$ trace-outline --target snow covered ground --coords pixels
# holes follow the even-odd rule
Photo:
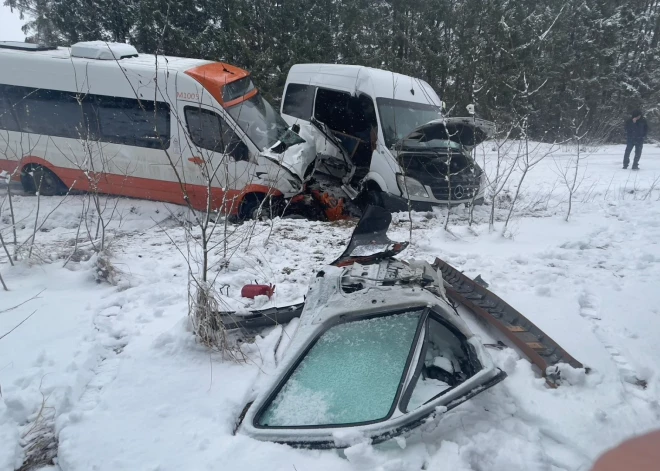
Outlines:
[[[489,205],[476,208],[474,226],[468,227],[466,209],[453,209],[448,232],[443,229],[446,210],[412,214],[412,242],[404,257],[433,260],[437,255],[473,277],[480,274],[494,291],[547,332],[576,358],[591,368],[591,373],[576,372],[558,389],[548,389],[529,364],[510,349],[490,351],[497,365],[510,375],[505,381],[407,436],[381,445],[358,444],[342,452],[299,450],[232,434],[237,416],[274,368],[278,328],[245,349],[250,360],[240,364],[223,360],[196,343],[187,325],[187,263],[177,248],[186,248],[185,233],[171,216],[183,209],[158,203],[108,198],[108,208],[117,208],[108,228],[109,256],[100,262],[84,242],[64,267],[75,245],[83,196],[40,198],[39,223],[31,262],[20,261],[12,268],[3,253],[0,257],[0,270],[11,291],[0,293],[0,470],[18,469],[24,461],[24,444],[40,430],[57,436],[56,470],[74,471],[243,469],[248,470],[404,470],[437,469],[506,471],[513,470],[587,470],[600,453],[627,437],[660,426],[660,342],[660,202],[655,183],[660,176],[660,147],[647,144],[639,173],[621,169],[621,145],[591,150],[582,167],[571,219],[566,223],[566,190],[558,180],[558,169],[570,161],[571,148],[562,149],[535,166],[522,187],[519,205],[505,237],[500,232],[518,178],[514,175],[496,204],[496,232],[488,231]],[[239,299],[241,285],[255,281],[276,284],[275,304],[282,305],[301,300],[311,275],[343,251],[353,225],[286,219],[240,226],[228,242],[226,254],[218,231],[212,270],[230,308],[250,308],[256,302]],[[19,244],[32,234],[36,208],[35,196],[14,196]],[[409,214],[396,214],[389,236],[396,240],[409,240]],[[6,201],[0,216],[0,229],[9,223]],[[486,171],[493,172],[493,157],[488,147]],[[17,330],[1,337],[33,313]],[[484,344],[494,341],[482,332]]]

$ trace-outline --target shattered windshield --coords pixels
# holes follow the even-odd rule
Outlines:
[[[227,110],[231,116],[257,147],[260,150],[271,147],[284,135],[288,128],[287,124],[279,114],[259,93],[253,97],[229,108]]]
[[[301,427],[326,425],[333,426],[354,424],[381,420],[387,418],[391,413],[408,360],[422,310],[346,323],[331,327],[317,341],[298,365],[287,381],[257,420],[259,427]]]
[[[385,98],[377,98],[377,102],[383,133],[387,147],[391,148],[396,142],[405,137],[417,128],[433,120],[443,118],[440,107],[434,105],[410,102]]]

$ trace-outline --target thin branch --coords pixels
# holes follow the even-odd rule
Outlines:
[[[10,334],[24,323],[30,318],[38,311],[36,310],[24,319],[22,321],[9,331],[1,336],[0,335],[0,340],[1,340]]]
[[[38,299],[39,295],[43,293],[46,290],[44,289],[32,297],[21,303],[17,305],[7,309],[0,311],[0,314],[8,312],[14,310],[23,305],[35,299]]]

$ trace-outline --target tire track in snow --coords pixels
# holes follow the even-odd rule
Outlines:
[[[119,314],[121,309],[116,302],[105,303],[105,307],[98,308],[92,319],[92,324],[94,332],[86,342],[91,347],[84,355],[88,358],[82,362],[82,369],[75,363],[70,364],[69,371],[77,371],[78,380],[82,386],[76,395],[74,387],[65,392],[63,396],[52,397],[53,389],[42,392],[42,403],[40,408],[28,417],[28,421],[20,427],[21,446],[24,452],[23,464],[16,471],[29,471],[41,469],[45,466],[55,465],[60,469],[58,461],[60,452],[60,431],[69,422],[79,420],[82,414],[96,407],[99,402],[102,389],[114,380],[120,361],[119,356],[128,342],[129,334],[124,330],[115,326],[114,318]]]
[[[93,409],[99,402],[102,389],[114,380],[121,360],[119,356],[128,343],[128,335],[114,329],[113,320],[119,313],[120,307],[115,305],[105,308],[101,308],[94,318],[94,327],[97,332],[97,336],[96,343],[100,344],[103,348],[99,355],[96,366],[93,370],[93,376],[86,386],[76,404],[84,411]]]
[[[113,382],[116,377],[122,360],[121,355],[131,338],[131,334],[118,319],[123,317],[125,295],[114,292],[109,295],[110,300],[106,302],[96,310],[92,323],[95,333],[89,342],[94,346],[92,353],[96,358],[95,363],[88,371],[90,377],[71,406],[70,411],[61,417],[60,433],[70,424],[82,420],[85,413],[94,410],[100,403],[104,389]],[[60,456],[58,461],[59,469],[68,470],[66,448],[67,444],[66,440],[61,442]]]
[[[589,320],[592,326],[592,331],[596,340],[602,344],[616,368],[621,389],[618,394],[621,405],[633,415],[626,418],[637,434],[658,426],[654,425],[660,420],[660,406],[657,399],[653,394],[653,388],[648,388],[647,381],[627,357],[615,344],[611,335],[601,326],[600,305],[600,300],[586,288],[578,295],[578,301],[580,308],[579,312],[582,317]],[[642,410],[634,404],[638,400],[646,406]],[[602,412],[604,418],[608,416],[608,412]]]

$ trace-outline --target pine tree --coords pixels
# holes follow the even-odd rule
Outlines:
[[[225,61],[249,69],[262,92],[274,102],[280,98],[289,68],[294,64],[311,62],[357,64],[381,68],[428,80],[447,104],[452,114],[462,114],[467,103],[476,103],[479,116],[510,124],[525,116],[531,136],[544,139],[559,139],[570,135],[570,128],[579,114],[587,111],[587,127],[596,134],[615,140],[620,138],[620,123],[632,108],[644,108],[650,116],[652,130],[660,114],[660,0],[637,0],[622,4],[616,0],[550,0],[541,3],[531,0],[325,0],[311,2],[300,0],[5,0],[5,4],[29,15],[28,32],[31,40],[60,45],[95,39],[133,43],[141,52],[186,56]]]

